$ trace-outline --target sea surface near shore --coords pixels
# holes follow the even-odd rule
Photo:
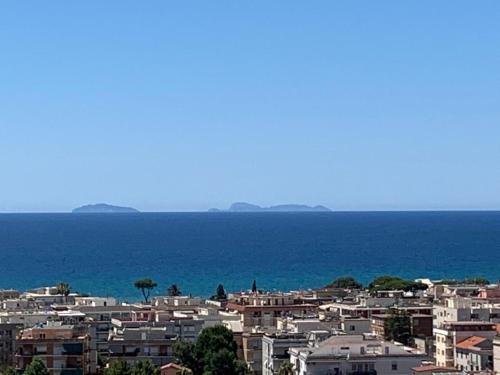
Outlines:
[[[469,276],[484,276],[496,282],[500,275],[500,212],[486,212],[340,212],[296,213],[147,213],[113,214],[0,214],[0,288],[25,289],[68,281],[79,292],[105,296],[109,295],[131,301],[140,299],[140,294],[133,288],[133,281],[142,277],[151,277],[160,284],[153,294],[162,294],[171,283],[177,283],[185,294],[210,296],[221,282],[228,291],[249,289],[255,278],[259,288],[285,290],[323,286],[338,275],[353,275],[364,283],[382,274],[400,275],[404,277],[457,278]]]

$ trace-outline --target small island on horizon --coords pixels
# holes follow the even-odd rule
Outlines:
[[[213,208],[208,211],[211,212],[332,212],[329,208],[321,205],[311,206],[300,204],[284,204],[266,207],[263,207],[245,202],[236,202],[231,205],[228,209],[221,209]]]
[[[141,212],[134,208],[110,205],[105,203],[99,203],[97,204],[92,204],[86,205],[73,209],[71,213],[136,213]]]

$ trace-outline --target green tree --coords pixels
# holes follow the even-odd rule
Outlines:
[[[326,285],[326,288],[333,288],[352,289],[360,289],[362,288],[362,284],[358,282],[355,278],[348,276],[344,277],[339,277],[332,281],[330,284]]]
[[[403,343],[405,345],[409,345],[413,343],[413,339],[411,333],[411,317],[405,312],[400,311],[396,309],[391,309],[389,316],[384,322],[384,339],[391,341],[395,341]]]
[[[154,364],[151,360],[147,359],[143,359],[139,361],[138,361],[131,371],[131,375],[159,375],[160,371],[159,367]]]
[[[378,277],[371,282],[368,287],[371,293],[384,290],[399,290],[415,292],[419,290],[425,290],[429,287],[425,284],[421,283],[410,280],[406,280],[399,277],[393,276],[382,276]]]
[[[62,282],[56,285],[56,289],[57,293],[63,295],[67,297],[70,293],[71,292],[71,288],[69,283]]]
[[[168,296],[174,297],[179,296],[181,296],[182,293],[180,289],[176,284],[172,284],[172,285],[168,287],[167,292]]]
[[[17,373],[17,372],[14,367],[10,366],[3,366],[3,367],[0,372],[1,375],[16,375]]]
[[[177,360],[180,364],[192,370],[194,375],[243,375],[248,374],[248,366],[243,362],[237,359],[237,346],[234,340],[232,332],[223,326],[215,326],[204,329],[198,337],[194,345],[186,343],[176,345],[174,349],[174,353]]]
[[[216,293],[210,298],[211,300],[220,301],[225,300],[227,299],[227,295],[224,288],[222,284],[219,284],[216,290]]]
[[[278,375],[293,375],[294,371],[293,365],[288,361],[284,361],[280,366],[278,370]]]
[[[34,357],[30,364],[25,368],[24,375],[49,375],[49,372],[46,366],[43,361],[39,358],[38,357]]]
[[[67,302],[67,298],[71,291],[71,287],[69,283],[61,282],[60,283],[56,285],[56,288],[57,294],[63,295],[64,297],[64,301]]]
[[[118,361],[112,361],[104,371],[104,375],[131,375],[131,369],[129,365],[125,361],[121,360],[116,360]]]
[[[187,368],[188,368],[197,374],[201,373],[203,368],[198,364],[194,354],[194,344],[189,342],[181,341],[177,341],[174,345],[173,349],[175,358],[178,363]]]
[[[252,287],[251,291],[254,293],[257,293],[258,291],[257,287],[256,280],[253,280]]]
[[[143,278],[145,279],[141,279],[134,282],[134,286],[138,289],[141,290],[143,296],[146,303],[148,303],[150,294],[153,289],[157,286],[157,283],[152,280],[153,279],[147,278]]]

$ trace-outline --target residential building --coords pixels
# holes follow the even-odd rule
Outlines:
[[[455,365],[458,369],[469,372],[477,371],[492,370],[493,368],[493,340],[480,336],[472,336],[461,341],[455,345]]]
[[[500,305],[496,303],[492,303],[489,299],[485,299],[476,297],[465,297],[458,295],[453,295],[441,299],[435,304],[433,313],[434,317],[434,327],[439,328],[443,326],[446,322],[465,321],[478,321],[500,323]]]
[[[299,316],[304,317],[317,315],[317,306],[313,304],[305,304],[292,293],[241,293],[231,295],[226,307],[228,311],[233,311],[239,314],[245,330],[250,330],[254,327],[267,328],[277,327],[277,320],[279,317],[294,316]]]
[[[434,328],[435,342],[435,358],[437,366],[446,367],[455,367],[455,348],[458,343],[472,336],[479,336],[492,339],[496,336],[496,325],[488,322],[478,322],[464,321],[462,322],[449,322],[442,324],[441,328]]]
[[[410,325],[410,333],[412,337],[416,337],[425,339],[433,336],[433,319],[432,315],[419,314],[409,315]],[[375,335],[379,337],[386,337],[385,326],[386,328],[386,321],[391,318],[391,314],[373,314],[371,320],[371,332]]]
[[[248,365],[250,369],[252,374],[258,375],[262,375],[262,339],[264,332],[255,330],[252,332],[246,332],[242,333],[241,337],[242,353],[242,358]]]
[[[0,364],[2,365],[13,366],[15,363],[15,355],[16,346],[15,348],[16,337],[19,331],[23,327],[18,324],[10,323],[0,323]]]
[[[174,324],[170,322],[165,322],[161,323],[141,321],[129,321],[116,319],[112,319],[112,329],[108,336],[109,358],[110,361],[117,360],[123,360],[132,366],[142,359],[148,359],[157,365],[164,365],[173,361],[173,346],[177,339],[177,336],[174,331]]]
[[[431,315],[433,310],[432,305],[426,304],[413,304],[409,305],[387,306],[366,304],[366,300],[362,303],[357,302],[353,303],[337,302],[321,306],[319,308],[324,311],[328,311],[339,317],[344,316],[364,318],[370,319],[375,314],[379,315],[388,313],[390,308],[412,315],[418,314]]]
[[[341,336],[333,336],[312,347],[290,348],[290,361],[294,367],[296,375],[319,375],[327,374],[338,375],[355,373],[407,375],[411,373],[411,369],[419,365],[427,356],[418,350],[394,343],[378,340],[372,335],[345,335]]]
[[[20,335],[17,341],[16,360],[16,369],[20,371],[24,370],[34,357],[39,357],[45,364],[51,375],[69,375],[92,374],[96,371],[97,360],[96,351],[91,349],[90,342],[90,337],[86,327],[78,327],[70,325],[64,325],[59,322],[47,322],[46,324],[23,330]]]
[[[283,362],[290,359],[289,351],[291,347],[302,347],[307,345],[308,341],[307,335],[303,333],[282,333],[270,334],[266,333],[262,338],[262,375],[275,375]]]

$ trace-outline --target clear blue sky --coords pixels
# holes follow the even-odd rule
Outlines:
[[[323,204],[335,209],[500,209],[500,1],[273,1],[33,1],[4,1],[0,7],[0,211],[66,211],[81,204],[101,202],[133,206],[147,211],[192,210],[226,206],[240,199],[264,205],[287,203]]]

